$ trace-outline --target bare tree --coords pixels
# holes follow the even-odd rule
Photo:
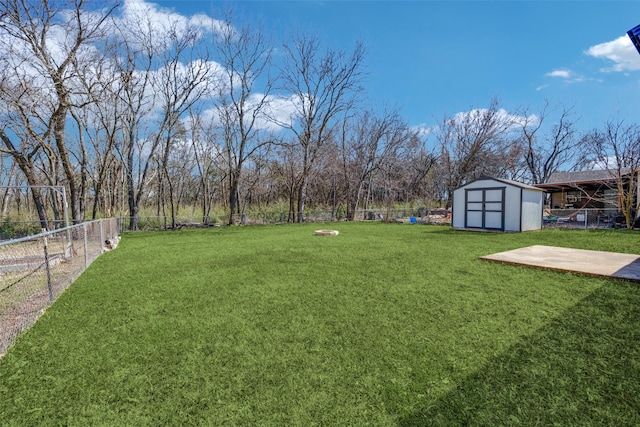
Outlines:
[[[595,130],[585,138],[585,142],[589,144],[590,149],[594,156],[594,162],[596,167],[608,170],[615,182],[615,188],[618,194],[618,208],[624,217],[628,229],[633,228],[640,209],[640,198],[638,194],[640,187],[639,183],[640,175],[640,127],[636,124],[626,124],[621,120],[611,120],[605,123],[604,130]]]
[[[441,175],[448,198],[450,199],[454,190],[466,182],[477,178],[495,169],[496,161],[505,150],[505,135],[513,126],[513,118],[500,108],[497,100],[493,99],[487,109],[476,109],[466,113],[460,113],[454,117],[445,117],[437,131],[436,136],[441,148],[441,155],[440,159]]]
[[[539,135],[544,124],[548,118],[549,110],[549,104],[545,103],[537,115],[530,114],[525,110],[522,115],[522,121],[517,123],[521,131],[520,144],[524,152],[524,157],[531,183],[545,183],[551,174],[577,160],[578,156],[576,150],[581,141],[576,136],[575,123],[572,119],[573,111],[569,108],[563,108],[556,122],[545,136]]]
[[[352,220],[361,200],[363,188],[369,180],[371,175],[381,168],[383,164],[393,158],[398,151],[407,146],[415,134],[402,119],[397,111],[383,112],[378,116],[371,111],[364,111],[353,123],[344,125],[342,134],[340,147],[343,179],[346,186],[347,208],[347,218]],[[352,132],[347,132],[348,127],[352,127]]]
[[[215,40],[215,45],[219,63],[224,68],[221,72],[221,80],[218,103],[216,107],[218,119],[220,123],[226,161],[229,204],[228,224],[234,223],[234,215],[240,213],[240,191],[243,169],[248,159],[264,147],[272,143],[273,139],[266,130],[269,124],[267,120],[267,109],[269,105],[269,97],[273,81],[270,73],[271,53],[271,45],[262,32],[245,27],[237,30],[228,19],[222,26]],[[260,91],[255,86],[261,82]]]
[[[3,66],[8,66],[18,74],[14,78],[23,82],[30,81],[32,91],[36,84],[42,95],[47,95],[43,103],[48,109],[42,132],[37,135],[33,134],[41,145],[52,141],[54,152],[61,164],[69,191],[71,210],[74,222],[83,221],[83,215],[81,203],[82,192],[66,132],[67,116],[74,103],[75,74],[73,64],[81,61],[91,42],[101,37],[104,22],[113,10],[113,6],[109,6],[100,13],[91,13],[85,0],[71,0],[56,2],[29,0],[0,0],[0,9],[4,17],[0,22],[1,41],[4,54]],[[13,104],[15,109],[28,108],[29,106]]]
[[[338,115],[351,107],[355,96],[361,90],[360,85],[364,78],[363,69],[365,50],[362,43],[357,43],[351,53],[330,49],[322,52],[319,40],[314,36],[296,35],[291,42],[284,45],[285,58],[281,73],[282,89],[289,93],[296,109],[293,119],[290,123],[279,123],[294,132],[301,155],[301,171],[295,186],[297,193],[297,221],[303,222],[308,178],[319,150],[328,139],[334,128],[335,120]]]
[[[406,191],[411,195],[412,199],[424,200],[425,202],[429,202],[437,198],[434,183],[434,171],[436,167],[438,159],[437,153],[432,148],[428,146],[428,139],[414,132],[414,134],[405,148],[407,153],[406,157],[405,180]]]
[[[120,100],[123,104],[122,112],[123,130],[123,145],[120,153],[126,166],[127,194],[131,229],[137,229],[140,205],[152,178],[156,178],[160,187],[168,186],[173,225],[175,222],[176,198],[174,193],[172,178],[168,166],[174,144],[184,129],[180,127],[180,120],[197,101],[209,95],[213,65],[207,61],[207,52],[202,47],[202,33],[198,28],[176,21],[169,22],[159,33],[147,16],[137,16],[132,19],[113,22],[119,32],[120,49],[115,58],[119,65],[118,73],[120,79],[117,86]]]
[[[152,74],[155,52],[147,41],[148,35],[143,26],[136,27],[134,23],[126,23],[118,29],[121,35],[120,50],[114,53],[114,61],[117,65],[118,82],[115,86],[118,100],[122,105],[122,147],[117,151],[124,166],[126,179],[127,199],[129,214],[129,228],[137,231],[141,201],[147,187],[150,170],[150,161],[157,149],[159,141],[154,144],[147,138],[151,113],[153,109],[155,101],[151,88]]]
[[[171,152],[174,145],[183,135],[184,129],[180,124],[180,119],[189,111],[190,107],[210,93],[211,89],[212,65],[208,62],[206,50],[200,49],[199,41],[201,35],[199,30],[195,28],[176,28],[168,30],[162,66],[157,74],[153,86],[159,96],[158,100],[161,106],[161,117],[155,137],[154,144],[162,142],[162,154],[160,166],[162,170],[160,176],[165,179],[168,186],[172,226],[175,227],[175,219],[177,207],[173,180],[168,168]]]
[[[33,128],[31,117],[23,108],[15,108],[15,101],[22,101],[25,92],[17,86],[7,84],[8,80],[0,78],[0,96],[5,112],[2,119],[0,130],[0,139],[3,145],[2,152],[10,156],[23,174],[28,186],[35,187],[43,185],[43,179],[39,173],[36,164],[42,157],[42,145],[37,137],[38,133]],[[39,191],[32,191],[32,196],[39,220],[42,228],[48,228],[48,221],[44,201]],[[13,129],[13,135],[8,134],[4,129]]]
[[[192,111],[190,114],[190,138],[193,149],[195,163],[199,187],[199,200],[201,204],[203,216],[203,224],[209,224],[213,203],[216,193],[216,188],[219,183],[220,175],[218,165],[221,152],[220,147],[216,144],[217,140],[217,127],[212,123],[204,125],[202,115],[198,112]]]
[[[295,207],[298,183],[301,181],[302,157],[297,149],[297,142],[291,139],[277,149],[279,161],[271,166],[275,173],[271,176],[277,176],[277,181],[284,192],[288,203],[287,222],[296,222],[296,209]]]
[[[168,193],[171,211],[172,227],[176,225],[176,218],[182,205],[192,200],[192,175],[197,168],[195,160],[194,146],[188,139],[189,135],[184,127],[179,125],[172,139],[169,156],[163,160],[162,170],[169,185],[170,192]],[[163,215],[165,215],[163,194],[161,189],[158,194],[159,202],[162,203]]]
[[[122,149],[122,112],[124,108],[120,98],[116,61],[112,61],[108,54],[113,54],[113,46],[107,44],[104,48],[107,55],[96,55],[90,67],[76,66],[76,72],[83,92],[77,96],[84,101],[70,109],[70,114],[78,128],[79,167],[83,172],[81,176],[81,184],[82,194],[86,194],[89,186],[92,188],[93,198],[91,210],[91,219],[97,218],[100,207],[108,217],[114,213],[113,198],[118,187],[108,183],[108,179],[113,179],[113,171],[120,168],[117,162],[116,151]]]

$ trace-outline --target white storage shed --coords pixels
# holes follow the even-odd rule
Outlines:
[[[466,184],[454,190],[452,209],[452,227],[456,229],[470,229],[517,232],[541,229],[543,220],[544,191],[539,188],[514,181],[489,177],[482,178]]]

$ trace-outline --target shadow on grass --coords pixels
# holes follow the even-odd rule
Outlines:
[[[636,260],[628,264],[617,271],[613,275],[613,276],[627,279],[632,280],[638,282],[640,281],[640,259],[636,259]]]
[[[400,426],[467,426],[528,425],[633,426],[640,425],[640,311],[640,289],[636,283],[607,281],[600,289],[583,300],[564,314],[492,361],[480,371],[460,382],[457,387],[433,403],[400,420]]]

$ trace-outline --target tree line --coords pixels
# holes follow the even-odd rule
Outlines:
[[[543,183],[553,172],[615,161],[620,167],[638,159],[638,127],[611,120],[602,129],[579,134],[573,108],[546,104],[534,112],[525,109],[509,115],[495,98],[486,106],[443,118],[429,130],[412,127],[403,117],[400,109],[378,105],[363,88],[367,77],[365,45],[358,42],[349,50],[331,48],[314,34],[296,33],[278,43],[261,27],[235,25],[231,13],[219,20],[199,15],[190,18],[172,13],[159,14],[149,5],[134,12],[115,2],[80,0],[0,0],[0,177],[2,218],[19,203],[23,187],[65,186],[73,223],[103,216],[128,215],[130,227],[136,230],[141,211],[171,217],[173,226],[180,211],[196,208],[205,223],[213,212],[224,211],[230,225],[239,213],[283,206],[289,222],[302,222],[307,207],[339,207],[350,220],[358,209],[415,202],[425,206],[447,206],[453,189],[484,174],[532,183]],[[43,227],[59,212],[59,194],[31,191],[31,202]],[[611,156],[612,148],[628,144],[627,153],[617,159]]]

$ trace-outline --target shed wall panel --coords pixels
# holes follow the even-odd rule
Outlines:
[[[522,213],[522,231],[528,231],[542,228],[542,214],[544,205],[544,197],[543,193],[530,190],[523,190]]]
[[[505,193],[505,231],[520,231],[520,216],[521,212],[520,197],[520,188],[512,186],[507,186]]]

